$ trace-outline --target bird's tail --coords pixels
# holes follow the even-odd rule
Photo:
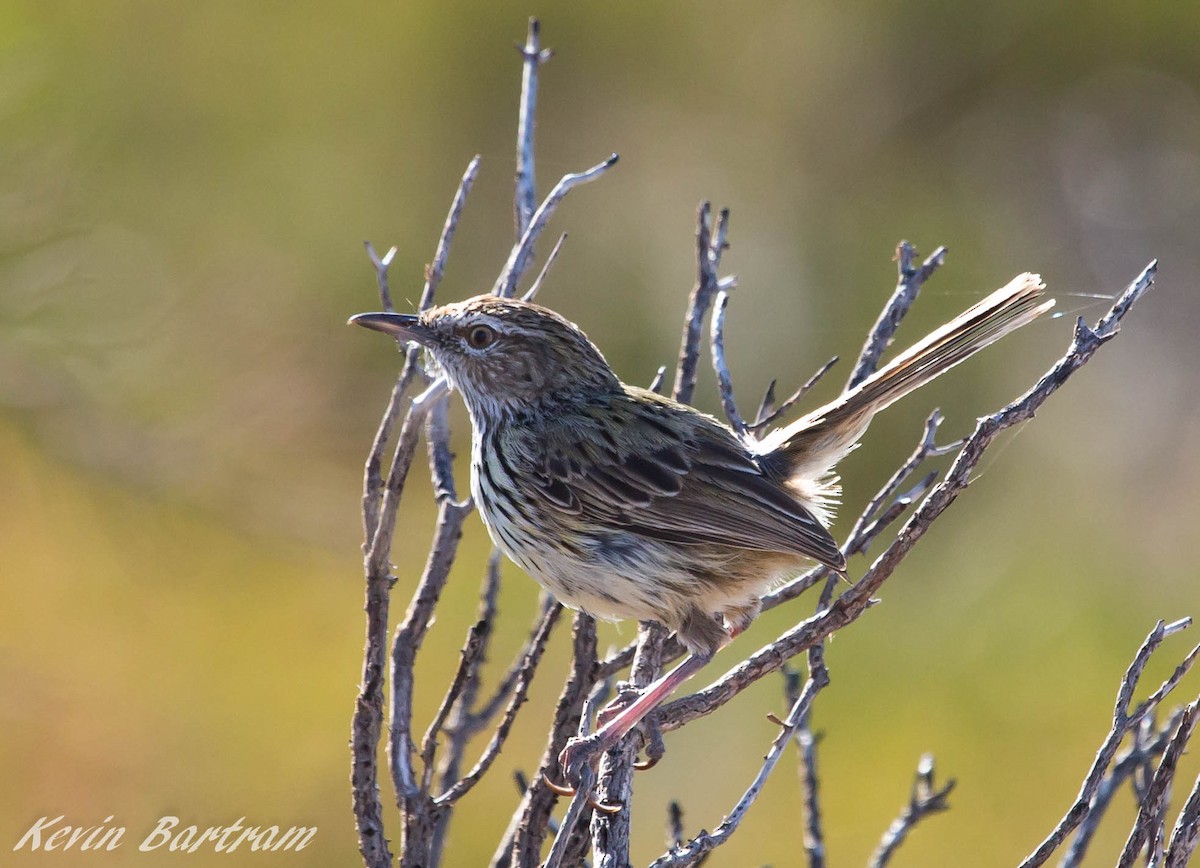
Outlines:
[[[1045,288],[1038,275],[1024,273],[962,313],[901,354],[870,377],[835,400],[765,437],[758,446],[765,459],[778,463],[779,469],[800,489],[810,488],[829,473],[834,464],[855,446],[876,413],[955,366],[988,345],[1039,317],[1054,305],[1054,299],[1043,299]],[[801,490],[800,494],[827,498],[831,492]]]

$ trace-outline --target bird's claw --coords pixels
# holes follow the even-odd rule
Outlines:
[[[576,794],[576,789],[567,784],[560,784],[552,780],[548,773],[542,773],[542,779],[546,786],[553,792],[564,797],[572,797]]]
[[[594,778],[588,772],[594,773],[594,767],[602,750],[596,749],[601,746],[591,737],[576,737],[569,740],[559,756],[560,769],[568,784],[560,784],[550,779],[549,775],[543,774],[543,780],[550,790],[564,797],[574,797],[587,776],[589,788]],[[595,810],[605,813],[612,814],[620,812],[624,806],[620,803],[603,801],[594,791],[589,791],[586,798],[589,805]]]
[[[595,792],[590,792],[587,797],[588,804],[595,810],[610,814],[619,813],[624,806],[620,803],[602,801]],[[574,797],[577,792],[576,788],[553,781],[547,774],[543,773],[543,781],[552,792],[565,797]]]
[[[583,778],[585,770],[590,769],[594,770],[598,762],[602,749],[595,735],[580,737],[571,737],[558,756],[560,772],[569,787],[576,787]]]

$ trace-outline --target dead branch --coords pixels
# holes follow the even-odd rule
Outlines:
[[[1020,864],[1020,868],[1034,868],[1045,863],[1049,857],[1083,821],[1092,809],[1093,801],[1122,740],[1145,716],[1156,708],[1191,667],[1200,651],[1200,646],[1196,647],[1157,690],[1131,711],[1132,698],[1149,658],[1167,637],[1184,629],[1190,625],[1192,619],[1188,618],[1170,624],[1160,621],[1150,633],[1139,649],[1121,682],[1113,714],[1112,726],[1084,780],[1075,802],[1043,842]]]
[[[935,786],[934,779],[935,770],[933,756],[927,753],[919,761],[908,803],[897,818],[889,827],[868,863],[869,868],[884,868],[908,834],[919,822],[929,815],[950,809],[947,800],[956,783],[953,778],[940,788]]]

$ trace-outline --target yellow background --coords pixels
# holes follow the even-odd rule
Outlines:
[[[1200,74],[1194,57],[1200,6],[1111,3],[580,3],[44,2],[0,1],[0,863],[26,865],[148,865],[167,857],[137,854],[135,842],[166,813],[196,824],[317,825],[314,845],[299,854],[179,857],[189,864],[355,865],[347,741],[363,643],[359,506],[361,465],[400,358],[383,338],[343,326],[347,315],[378,306],[362,240],[400,247],[391,277],[398,306],[414,302],[455,184],[473,153],[484,159],[441,294],[448,301],[488,289],[511,244],[511,176],[519,65],[512,46],[535,11],[557,56],[543,71],[538,133],[539,190],[618,151],[622,161],[603,180],[572,193],[550,229],[571,235],[541,297],[588,330],[624,379],[643,384],[674,357],[693,266],[694,208],[703,197],[734,211],[725,270],[741,280],[728,320],[728,354],[747,413],[773,375],[786,393],[833,353],[851,359],[893,284],[895,242],[951,249],[899,337],[906,344],[1022,270],[1041,271],[1067,316],[1029,328],[881,417],[844,469],[847,521],[910,450],[931,407],[946,411],[945,440],[1020,392],[1065,350],[1075,315],[1095,319],[1153,256],[1162,259],[1161,279],[1119,336],[1029,423],[991,449],[974,484],[883,589],[883,602],[830,645],[831,684],[816,705],[830,865],[860,865],[903,802],[922,751],[959,780],[950,812],[927,821],[893,865],[1010,865],[1031,850],[1068,807],[1107,727],[1119,676],[1154,621],[1199,614],[1194,546],[1200,484],[1196,275],[1200,273]],[[668,760],[637,780],[636,862],[661,851],[668,799],[682,799],[688,831],[715,827],[756,770],[783,699],[771,678],[716,715],[668,738]],[[532,771],[567,659],[561,627],[501,763],[456,815],[447,865],[482,864],[517,799],[511,769]],[[418,726],[422,731],[472,618],[487,541],[475,517],[420,663]],[[740,831],[710,865],[799,865],[800,802],[791,753]],[[89,826],[112,814],[131,842],[113,854],[12,854],[11,847],[38,816]],[[395,612],[404,609],[433,529],[427,481],[408,491],[397,534]],[[507,664],[532,619],[537,587],[509,564],[490,676]],[[701,677],[708,679],[812,610],[807,598],[770,613]],[[1091,864],[1111,864],[1129,827],[1131,799],[1120,794]],[[1171,639],[1147,675],[1156,684],[1196,639]],[[706,361],[698,403],[718,408]],[[604,629],[603,645],[633,636],[626,625]],[[469,448],[461,412],[455,418],[460,456]]]

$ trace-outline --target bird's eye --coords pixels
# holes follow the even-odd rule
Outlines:
[[[491,345],[496,339],[496,332],[491,328],[485,325],[474,325],[468,331],[466,337],[470,346],[476,349],[483,349]]]

